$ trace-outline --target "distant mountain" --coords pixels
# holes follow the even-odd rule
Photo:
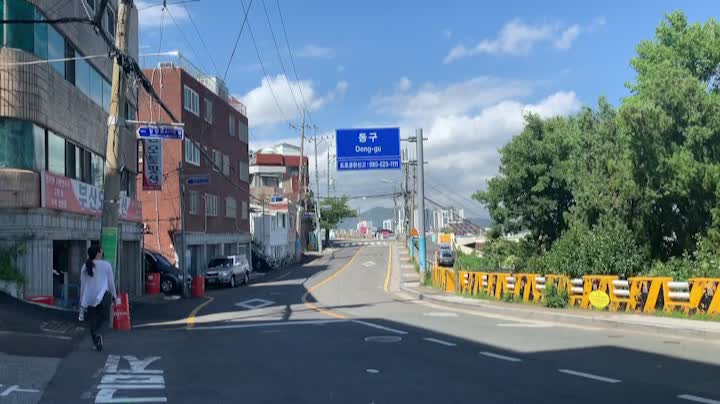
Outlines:
[[[493,222],[492,223],[492,219],[484,217],[476,217],[474,218],[467,218],[467,220],[474,224],[483,228],[487,228],[492,226]]]
[[[384,220],[393,219],[393,209],[391,208],[375,207],[365,212],[359,213],[356,218],[345,218],[338,226],[339,229],[356,229],[357,223],[364,220],[371,221],[373,225],[378,228],[382,228],[382,224]]]

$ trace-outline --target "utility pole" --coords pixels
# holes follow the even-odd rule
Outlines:
[[[330,143],[328,143],[328,147],[327,164],[327,197],[330,198],[330,158],[331,160],[330,151]]]
[[[403,160],[404,180],[404,190],[403,194],[404,200],[403,210],[404,208],[403,223],[403,227],[406,238],[408,237],[410,229],[409,229],[408,206],[409,181],[408,156],[407,149],[403,150],[404,156]]]
[[[108,130],[105,155],[106,160],[104,174],[104,195],[101,229],[114,229],[118,232],[116,240],[118,244],[114,248],[119,248],[121,238],[121,229],[119,225],[119,204],[122,173],[125,169],[119,160],[121,153],[120,128],[124,123],[124,119],[121,115],[121,108],[125,103],[124,83],[125,79],[123,69],[120,63],[120,57],[116,55],[113,59],[111,103],[108,119]],[[128,0],[120,0],[118,4],[115,45],[123,54],[127,53],[128,44],[127,29],[132,3]],[[115,266],[116,277],[119,278],[119,259],[121,255],[114,251],[116,255]],[[100,10],[104,8],[106,1]]]
[[[418,194],[419,202],[418,211],[419,209],[418,222],[419,248],[419,268],[421,273],[425,272],[426,268],[426,234],[425,227],[424,174],[423,138],[423,129],[416,129],[417,162],[416,169],[419,182],[418,185]]]
[[[319,199],[320,195],[319,190],[319,180],[318,163],[317,144],[318,140],[317,131],[317,126],[315,126],[314,146],[315,162],[316,186],[315,207],[316,231],[316,239],[319,253],[322,253],[322,243],[320,237],[321,232],[320,225],[320,212]]]
[[[188,286],[186,281],[187,277],[186,248],[185,225],[185,186],[183,172],[183,158],[178,163],[178,179],[180,195],[180,208],[181,212],[180,216],[180,234],[181,238],[180,243],[181,248],[178,256],[182,274],[182,289],[184,298],[189,296]],[[205,203],[206,214],[207,212],[207,200]]]
[[[304,133],[305,127],[305,114],[303,110],[301,130],[301,142],[300,146],[301,152],[299,164],[298,193],[298,199],[296,228],[297,236],[296,241],[300,243],[300,252],[302,252],[302,221],[304,213],[302,207],[304,205],[300,203],[303,198],[304,186],[304,147],[305,137]]]

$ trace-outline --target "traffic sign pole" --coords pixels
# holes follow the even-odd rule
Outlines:
[[[419,267],[421,273],[426,272],[426,245],[425,214],[424,191],[424,174],[423,141],[423,129],[417,129],[416,132],[417,161],[418,187],[418,217],[419,257]]]

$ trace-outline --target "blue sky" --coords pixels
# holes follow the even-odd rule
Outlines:
[[[639,41],[651,38],[664,13],[681,8],[692,22],[704,22],[718,10],[716,1],[613,1],[595,2],[559,1],[546,2],[505,0],[500,2],[458,1],[428,2],[402,0],[349,2],[279,0],[300,83],[295,78],[275,0],[264,0],[288,76],[284,76],[261,0],[254,1],[248,18],[270,80],[265,80],[247,27],[243,33],[226,80],[231,91],[248,105],[252,150],[279,141],[300,141],[296,132],[289,128],[288,121],[299,123],[299,115],[290,88],[302,109],[301,91],[321,134],[331,135],[334,128],[373,125],[399,126],[405,135],[422,126],[430,139],[426,148],[429,177],[428,192],[447,205],[464,207],[470,215],[485,215],[484,208],[469,199],[472,192],[485,186],[485,181],[496,173],[498,161],[497,149],[522,129],[522,114],[529,109],[545,116],[573,114],[583,105],[594,105],[599,96],[606,96],[616,106],[627,93],[624,83],[635,78],[629,62]],[[165,13],[160,47],[161,7],[141,10],[141,52],[178,50],[209,73],[215,73],[212,57],[222,77],[244,16],[239,0],[203,0],[169,8],[178,25]],[[393,186],[379,180],[399,181],[399,173],[336,173],[331,169],[337,194],[364,195],[391,191]],[[353,203],[362,210],[374,205],[392,206],[392,201],[374,199]],[[319,152],[320,173],[324,178],[328,143],[322,143]],[[191,24],[189,13],[208,47],[204,48]],[[154,0],[137,2],[139,9],[160,2]],[[277,97],[282,115],[269,92],[270,86]]]

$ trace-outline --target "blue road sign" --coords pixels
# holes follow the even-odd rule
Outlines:
[[[185,182],[189,185],[206,185],[210,183],[210,177],[208,174],[189,176],[188,176]]]
[[[337,161],[337,171],[401,169],[400,142],[399,128],[363,128],[361,129],[336,129]]]
[[[184,137],[184,130],[182,127],[166,126],[142,126],[137,129],[137,134],[139,138],[154,138],[174,140],[182,140]]]

